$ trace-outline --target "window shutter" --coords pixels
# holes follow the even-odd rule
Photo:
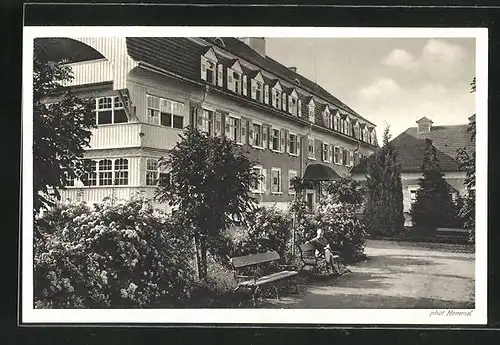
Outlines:
[[[242,80],[242,92],[244,96],[247,96],[247,89],[248,85],[247,80],[247,76],[245,75],[243,75]]]
[[[342,165],[343,163],[343,148],[340,148],[339,160],[339,164]]]
[[[289,153],[290,153],[290,147],[291,145],[290,136],[288,133],[286,136],[286,152]]]
[[[282,110],[286,111],[286,107],[287,103],[286,101],[287,97],[286,93],[282,93]]]
[[[302,117],[302,104],[300,98],[298,101],[298,114],[297,112],[298,117]]]
[[[256,98],[256,81],[253,79],[251,79],[251,98],[255,100]]]
[[[203,112],[205,112],[201,109],[199,109],[197,110],[196,121],[196,127],[200,132],[203,128]]]
[[[245,119],[241,119],[241,142],[243,143],[247,143],[247,121]]]
[[[272,127],[267,127],[266,125],[266,132],[269,131],[269,135],[267,136],[269,144],[269,150],[272,150],[273,148],[273,144],[274,132]]]
[[[276,101],[276,93],[274,89],[271,89],[271,98],[272,106],[275,107]]]
[[[206,81],[207,77],[206,68],[206,60],[202,55],[201,58],[201,78]]]
[[[328,127],[327,114],[327,113],[325,110],[323,113],[323,125],[326,127]]]
[[[269,87],[270,86],[266,85],[264,87],[264,102],[265,104],[269,104]]]
[[[223,86],[223,66],[222,64],[218,64],[217,69],[217,85],[221,87]]]
[[[283,129],[281,129],[280,134],[280,152],[284,152],[285,150],[287,131],[286,131]]]
[[[262,145],[265,149],[268,145],[268,128],[267,126],[263,126],[262,129],[262,133],[263,143]]]
[[[222,115],[220,112],[216,112],[215,117],[215,131],[214,131],[216,136],[220,136],[222,133]]]
[[[333,147],[332,145],[328,145],[328,161],[331,162],[332,162],[332,157],[333,153],[332,150],[333,152]]]
[[[248,131],[249,135],[248,138],[248,143],[249,145],[253,145],[254,143],[254,133],[253,124],[250,120],[248,124],[249,127]]]
[[[233,78],[232,71],[231,69],[227,68],[227,89],[233,91],[233,92],[235,91],[234,86],[235,88]]]
[[[349,152],[350,156],[350,166],[353,166],[354,156],[354,152],[352,151]]]
[[[229,115],[225,115],[225,136],[229,138],[230,136],[230,128],[229,123],[230,119]]]

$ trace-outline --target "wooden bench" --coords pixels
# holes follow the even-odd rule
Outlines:
[[[276,283],[286,279],[295,277],[298,273],[296,270],[283,270],[283,268],[290,268],[290,265],[279,265],[278,262],[280,255],[275,251],[269,251],[269,252],[236,257],[230,258],[230,262],[233,268],[233,272],[238,285],[234,291],[236,291],[241,288],[251,289],[253,304],[255,307],[256,303],[255,297],[260,286],[268,284],[272,286],[276,293],[276,298],[279,299],[279,295]],[[270,274],[260,275],[257,269],[264,264],[268,264],[267,266],[274,272]],[[245,269],[251,272],[244,275],[240,273]],[[297,293],[298,291],[297,284],[295,284]]]
[[[328,269],[328,267],[323,253],[319,256],[316,255],[316,248],[313,244],[309,243],[305,243],[298,246],[299,249],[300,259],[302,263],[301,271],[307,266],[312,266],[313,272],[318,273],[318,266],[321,264],[325,264]],[[342,274],[345,269],[345,265],[342,263],[341,256],[332,251],[333,257],[333,263],[337,268],[330,267],[336,270],[338,274]]]

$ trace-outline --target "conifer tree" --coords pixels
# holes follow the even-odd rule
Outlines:
[[[390,129],[388,125],[384,130],[383,142],[383,146],[367,159],[367,192],[364,213],[364,217],[367,228],[367,232],[373,236],[396,236],[401,233],[404,224],[402,187],[401,174],[401,167],[397,160],[397,150],[390,144]]]
[[[433,230],[439,227],[444,227],[453,226],[455,208],[449,192],[448,185],[441,170],[440,163],[437,155],[437,151],[431,140],[426,138],[426,148],[422,165],[421,167],[423,176],[419,180],[419,190],[417,191],[416,200],[412,210],[412,219],[415,226],[422,229],[429,230]]]

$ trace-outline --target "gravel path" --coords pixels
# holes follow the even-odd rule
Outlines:
[[[289,294],[279,300],[267,299],[260,302],[258,307],[267,308],[373,308],[381,309],[386,308],[396,309],[401,308],[443,309],[474,308],[474,272],[475,260],[470,246],[458,246],[389,242],[391,241],[369,241],[365,252],[368,256],[368,260],[350,266],[352,273],[339,277],[322,277],[303,279],[299,287],[299,294]]]

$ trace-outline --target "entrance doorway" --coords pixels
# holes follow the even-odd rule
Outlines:
[[[306,204],[309,209],[310,210],[314,210],[315,205],[316,201],[316,191],[313,189],[306,189]]]

